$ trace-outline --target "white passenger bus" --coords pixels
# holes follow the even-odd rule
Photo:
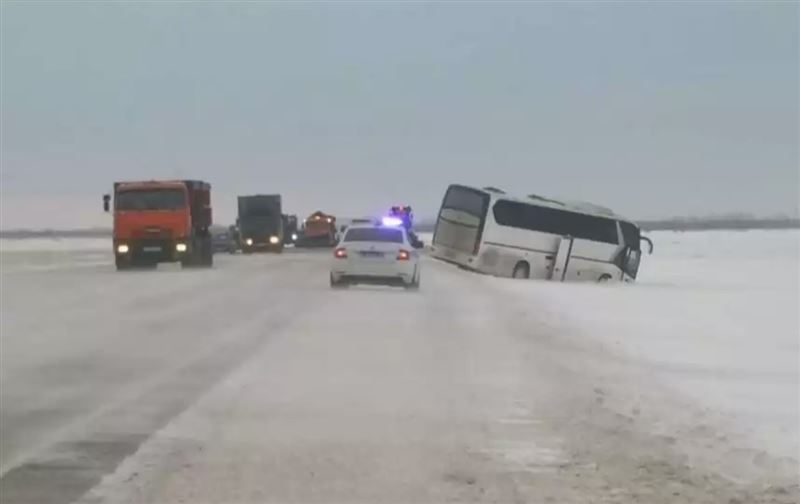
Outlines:
[[[636,278],[641,258],[640,240],[646,241],[652,253],[652,241],[641,236],[639,227],[607,209],[589,204],[568,204],[534,195],[523,198],[511,197],[501,190],[489,187],[481,189],[459,185],[450,185],[446,193],[437,220],[431,250],[433,257],[476,271],[502,277],[594,281],[620,280],[630,282]]]

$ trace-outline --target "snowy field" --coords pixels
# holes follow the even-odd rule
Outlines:
[[[638,416],[647,416],[653,431],[683,445],[693,463],[709,457],[733,478],[746,478],[749,473],[775,471],[775,464],[797,468],[799,445],[800,403],[800,231],[720,232],[693,233],[651,232],[657,248],[654,255],[645,258],[637,285],[604,286],[542,283],[530,284],[487,278],[509,294],[509,298],[527,312],[532,321],[557,329],[564,345],[591,340],[602,354],[620,360],[603,371],[616,387],[631,389],[630,384],[614,382],[618,369],[635,368],[646,383],[676,391],[681,400],[671,404],[652,403],[642,391],[621,395],[614,407]],[[719,435],[714,425],[722,425],[728,434]],[[772,463],[766,462],[765,453],[776,456]],[[580,359],[577,365],[593,365]]]
[[[643,260],[639,281],[632,285],[557,284],[486,277],[427,259],[419,294],[370,287],[333,292],[327,286],[327,252],[291,250],[281,256],[219,256],[212,271],[184,271],[170,265],[151,272],[115,273],[107,240],[0,240],[2,299],[0,374],[0,496],[3,502],[161,503],[196,502],[498,502],[793,503],[799,501],[800,347],[800,231],[752,231],[748,232],[652,233],[656,252]]]

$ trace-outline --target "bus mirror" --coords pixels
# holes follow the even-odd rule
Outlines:
[[[652,240],[647,237],[641,235],[640,239],[641,241],[645,241],[648,245],[649,246],[648,250],[648,254],[652,254],[653,252],[653,244]]]
[[[105,194],[104,196],[103,194],[103,206],[104,212],[110,212],[110,203],[111,197],[109,194]]]

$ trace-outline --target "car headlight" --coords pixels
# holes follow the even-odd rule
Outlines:
[[[295,233],[294,232],[291,236],[292,241],[296,241],[298,239],[298,235]]]
[[[125,254],[129,252],[129,246],[126,244],[121,244],[117,246],[117,252],[121,254]]]
[[[272,244],[278,244],[280,240],[278,236],[270,236],[269,241]]]
[[[175,248],[177,252],[186,252],[187,250],[187,245],[184,243],[180,243],[176,244]]]
[[[253,240],[251,238],[247,238],[245,242],[247,244],[245,245],[252,246],[253,244]]]

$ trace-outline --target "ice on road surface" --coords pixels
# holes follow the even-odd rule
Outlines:
[[[786,503],[799,501],[798,474],[798,232],[657,233],[655,255],[645,258],[637,285],[586,285],[515,281],[477,275],[426,259],[420,292],[364,287],[332,292],[327,285],[328,251],[288,251],[284,255],[218,256],[213,271],[186,271],[168,265],[156,271],[116,273],[110,252],[87,247],[2,247],[2,315],[0,337],[0,499],[3,503],[440,502],[509,502]]]

